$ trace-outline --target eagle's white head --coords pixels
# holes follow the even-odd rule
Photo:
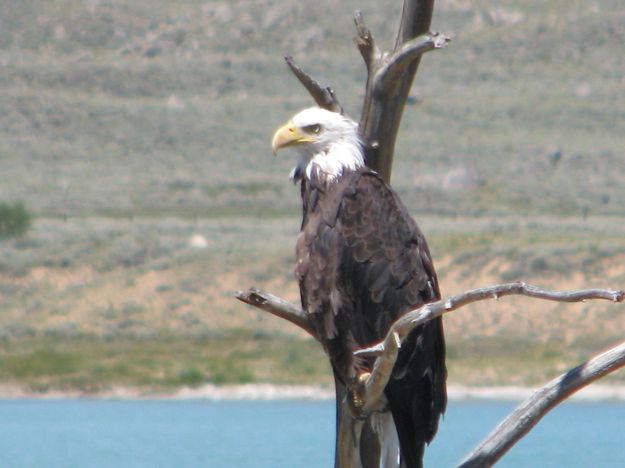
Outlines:
[[[275,155],[280,148],[295,147],[300,155],[300,159],[291,172],[290,177],[295,181],[305,177],[310,179],[312,174],[316,174],[328,182],[332,182],[339,178],[346,170],[354,170],[364,165],[364,157],[356,123],[343,115],[317,107],[312,107],[304,110],[295,115],[289,122],[277,130],[273,138],[272,148]]]

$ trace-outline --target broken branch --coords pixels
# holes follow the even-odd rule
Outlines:
[[[308,319],[307,314],[300,308],[289,302],[269,293],[260,290],[256,288],[251,288],[246,291],[237,291],[235,295],[237,299],[248,304],[261,309],[286,320],[296,325],[304,330],[312,336],[316,338]]]
[[[401,45],[399,49],[394,52],[376,72],[374,88],[375,93],[383,92],[391,89],[391,83],[395,81],[401,74],[405,72],[406,68],[428,51],[444,47],[450,42],[450,38],[444,35],[437,33],[428,33],[415,38]]]
[[[371,76],[371,72],[382,55],[380,51],[375,44],[373,36],[371,32],[364,22],[362,12],[356,11],[354,19],[357,32],[357,36],[354,41],[360,52],[364,60],[368,72],[368,76]]]
[[[343,109],[338,100],[332,88],[322,86],[308,74],[303,71],[300,67],[296,65],[292,57],[286,55],[285,60],[290,69],[314,99],[318,106],[327,110],[343,114]]]

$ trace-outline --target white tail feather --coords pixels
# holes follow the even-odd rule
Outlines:
[[[381,445],[380,464],[380,468],[400,468],[400,445],[397,432],[391,411],[382,413],[375,413],[371,415],[372,426],[377,435]]]

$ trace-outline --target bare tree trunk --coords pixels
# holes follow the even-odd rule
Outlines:
[[[429,33],[434,4],[434,0],[421,0],[417,1],[405,1],[394,50],[389,54],[381,55],[375,46],[373,37],[365,25],[361,14],[356,14],[356,22],[358,33],[357,43],[368,69],[366,94],[359,126],[360,132],[366,144],[366,152],[367,164],[381,175],[386,181],[390,183],[395,142],[406,100],[419,65],[421,56],[427,47],[423,44],[433,40],[433,36],[426,36],[422,42],[415,38]]]

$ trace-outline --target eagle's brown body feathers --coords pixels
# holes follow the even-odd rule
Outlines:
[[[352,354],[354,350],[371,345],[384,337],[390,325],[404,312],[440,298],[438,283],[425,239],[394,191],[376,173],[364,168],[346,173],[333,184],[325,184],[315,177],[302,181],[303,221],[296,248],[296,275],[300,285],[302,303],[331,360],[337,381],[346,385],[361,372],[371,370],[371,359],[355,359]],[[422,460],[424,444],[432,439],[437,429],[439,418],[446,406],[446,389],[445,351],[442,321],[437,319],[414,331],[402,347],[390,381],[385,392],[395,421],[406,466],[417,466],[407,460]]]

